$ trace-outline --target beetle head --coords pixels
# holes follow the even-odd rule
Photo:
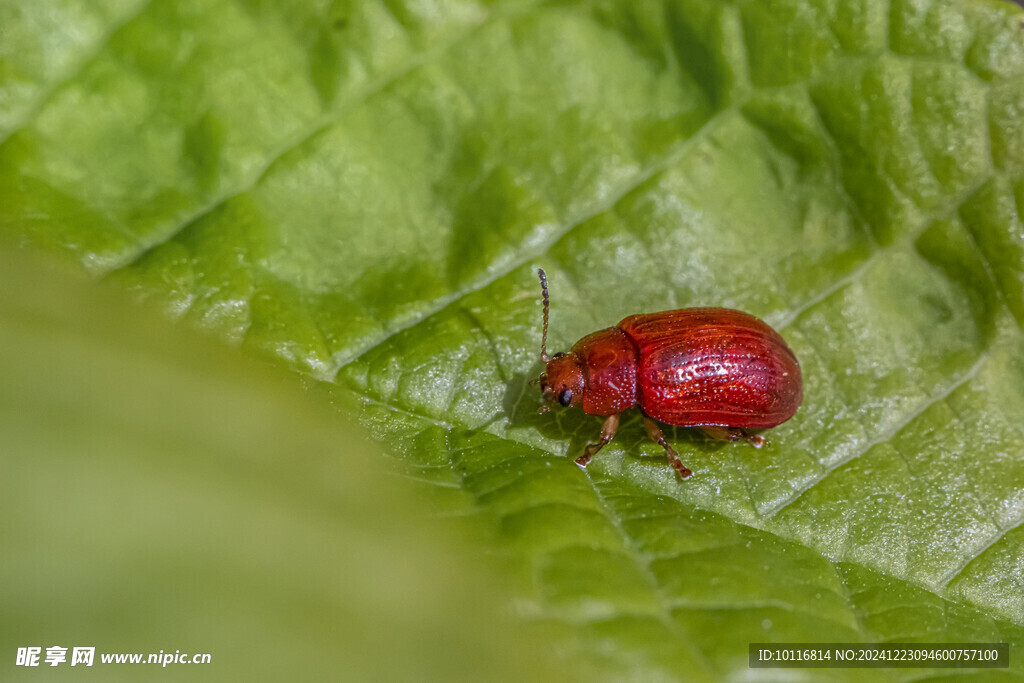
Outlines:
[[[545,400],[552,403],[557,403],[567,407],[579,405],[582,400],[585,384],[582,370],[577,354],[571,353],[557,353],[548,360],[545,372],[540,377],[541,390]]]

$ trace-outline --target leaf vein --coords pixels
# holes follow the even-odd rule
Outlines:
[[[22,121],[17,124],[0,139],[1,148],[10,138],[28,126],[38,115],[46,105],[62,88],[82,74],[91,64],[95,62],[116,34],[124,27],[145,13],[153,3],[153,0],[144,0],[137,9],[114,23],[109,29],[82,58],[75,69],[71,70],[65,77],[54,82],[37,96],[36,100],[28,109]]]
[[[944,587],[946,587],[954,580],[964,572],[969,564],[980,557],[1004,538],[1010,533],[1019,527],[1024,523],[1024,513],[1019,515],[1009,524],[1000,529],[987,540],[978,550],[973,556],[964,558],[962,562],[950,568],[946,575],[939,579],[938,584]]]
[[[960,377],[930,396],[902,420],[868,442],[848,457],[832,465],[823,474],[809,480],[810,484],[787,498],[782,499],[779,503],[766,511],[766,516],[770,518],[776,515],[783,509],[791,505],[808,491],[818,485],[837,469],[864,455],[876,446],[891,440],[906,428],[931,407],[943,401],[959,388],[971,380],[978,372],[990,355],[985,350],[979,356],[975,363]]]
[[[711,132],[731,109],[727,109],[712,115],[694,134],[678,147],[636,174],[609,194],[610,198],[569,220],[563,230],[533,249],[523,252],[523,256],[513,260],[504,268],[489,271],[487,276],[453,292],[435,299],[432,306],[407,322],[388,331],[378,339],[360,348],[349,352],[339,363],[339,367],[350,363],[404,331],[416,326],[473,293],[479,291],[548,251],[552,246],[566,237],[575,229],[586,222],[611,210],[626,196],[658,173],[670,167],[685,155],[690,146]]]
[[[624,528],[617,512],[610,504],[589,470],[585,470],[584,475],[591,487],[600,509],[622,539],[625,547],[629,550],[630,558],[642,573],[657,597],[663,613],[659,619],[670,633],[674,634],[682,641],[687,643],[697,655],[708,672],[715,672],[707,656],[697,645],[697,640],[691,637],[686,628],[671,616],[671,603],[656,575],[652,570],[650,556],[637,546],[635,539]]]
[[[188,215],[166,234],[142,246],[138,253],[125,257],[117,267],[123,268],[137,262],[155,248],[172,240],[187,229],[231,200],[244,194],[256,187],[281,160],[335,124],[346,114],[365,104],[368,100],[408,75],[439,57],[488,26],[516,15],[516,13],[495,13],[488,14],[486,19],[463,31],[455,37],[435,48],[417,54],[404,64],[380,78],[351,100],[343,105],[315,117],[303,128],[272,150],[247,181],[213,198]]]

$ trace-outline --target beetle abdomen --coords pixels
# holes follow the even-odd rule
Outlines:
[[[627,317],[617,325],[636,345],[639,359],[638,402],[646,414],[665,423],[682,426],[715,425],[748,428],[766,428],[778,425],[792,417],[802,401],[802,381],[796,357],[776,331],[755,317],[736,310],[717,308],[693,308]]]

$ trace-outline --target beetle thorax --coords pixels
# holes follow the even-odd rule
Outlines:
[[[548,361],[545,372],[541,377],[541,387],[545,400],[552,402],[557,402],[564,406],[577,406],[582,399],[585,388],[585,381],[579,358],[575,353],[557,353]]]
[[[581,405],[586,413],[598,415],[617,414],[633,406],[637,400],[637,383],[638,355],[635,346],[619,328],[614,327],[589,334],[571,347],[583,371],[585,391]]]

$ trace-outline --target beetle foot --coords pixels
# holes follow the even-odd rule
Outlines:
[[[590,461],[594,455],[596,455],[607,442],[602,435],[602,440],[595,443],[589,444],[581,455],[575,459],[576,464],[585,467]]]
[[[681,479],[687,479],[692,476],[693,472],[684,465],[678,455],[673,449],[666,447],[666,455],[669,462],[679,475]]]
[[[602,427],[600,438],[598,442],[590,444],[585,448],[584,453],[575,460],[576,464],[582,466],[586,466],[594,455],[601,450],[602,447],[612,440],[617,430],[619,423],[619,415],[615,414],[607,417]]]
[[[592,443],[588,444],[582,455],[574,461],[581,467],[587,467],[587,464],[590,463],[590,459],[594,457],[604,444],[604,441],[599,441],[596,443]]]

